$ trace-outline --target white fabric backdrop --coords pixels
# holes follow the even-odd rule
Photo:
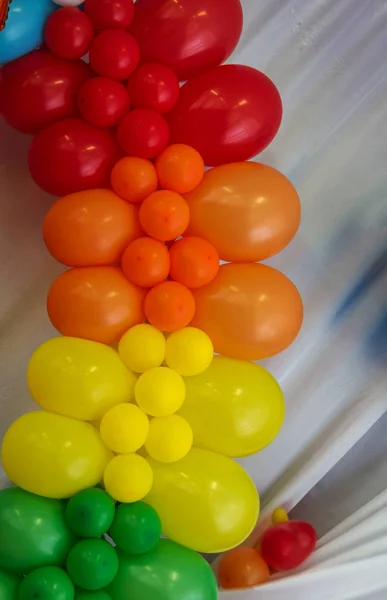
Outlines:
[[[304,299],[306,316],[302,333],[291,349],[265,363],[282,384],[287,400],[287,417],[284,429],[272,445],[259,454],[242,461],[263,495],[263,515],[254,540],[274,506],[281,504],[291,510],[304,496],[303,505],[307,513],[308,493],[349,450],[377,422],[386,410],[387,308],[385,294],[387,279],[387,204],[385,200],[387,144],[387,71],[384,63],[387,44],[387,1],[375,0],[242,0],[245,16],[244,36],[231,62],[248,64],[266,72],[279,87],[284,103],[284,121],[276,141],[258,158],[286,173],[298,188],[304,209],[300,233],[286,251],[270,262],[292,277]],[[34,407],[25,385],[25,369],[29,357],[38,344],[54,334],[45,313],[45,295],[50,282],[60,269],[47,255],[41,239],[41,221],[51,199],[40,192],[30,180],[25,166],[28,140],[0,123],[0,250],[1,256],[0,295],[0,437],[15,417]],[[266,598],[353,598],[357,597],[378,598],[378,586],[386,586],[386,529],[382,527],[369,545],[355,545],[352,537],[342,538],[354,554],[335,546],[335,539],[326,544],[333,562],[323,562],[313,570],[243,594],[224,594],[224,600]],[[355,491],[349,496],[344,486],[340,498],[347,516],[357,505]],[[369,527],[386,520],[385,512],[371,513]],[[368,479],[368,500],[380,484],[370,473]],[[319,514],[314,514],[314,524],[319,528]],[[334,506],[326,506],[324,512],[334,513]]]

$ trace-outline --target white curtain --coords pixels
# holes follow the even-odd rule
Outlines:
[[[387,180],[387,63],[387,3],[383,0],[242,0],[245,17],[244,36],[230,62],[248,64],[266,72],[278,85],[284,102],[284,120],[277,138],[258,159],[283,171],[297,185],[303,205],[303,222],[297,238],[271,264],[287,273],[299,288],[305,302],[305,321],[301,336],[289,350],[265,363],[282,385],[287,401],[287,418],[283,430],[272,445],[259,454],[241,461],[253,478],[263,498],[263,513],[251,540],[256,540],[275,506],[295,507],[302,499],[305,512],[322,479],[329,484],[329,471],[346,455],[346,466],[356,443],[365,438],[387,409],[385,364],[387,360],[387,204],[386,200]],[[46,254],[41,237],[41,220],[52,199],[38,191],[27,175],[26,158],[29,139],[10,130],[0,122],[0,364],[0,437],[14,418],[34,407],[26,389],[25,368],[29,357],[38,344],[54,334],[44,310],[47,287],[61,268]],[[322,539],[306,570],[245,593],[221,593],[225,600],[295,598],[313,600],[386,597],[387,581],[387,500],[383,494]],[[357,508],[356,493],[343,487],[339,501],[346,506],[345,517]],[[368,495],[362,496],[365,502],[371,499],[376,483],[368,473]],[[334,520],[335,506],[327,504],[324,508],[324,526],[330,513]],[[316,513],[311,520],[319,530],[322,518]],[[2,473],[0,484],[6,484]]]

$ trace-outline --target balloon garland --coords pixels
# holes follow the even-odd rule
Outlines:
[[[27,376],[30,393],[42,410],[28,413],[13,422],[3,438],[2,459],[6,473],[18,487],[0,492],[0,588],[6,600],[32,600],[42,594],[49,600],[71,600],[92,595],[98,600],[122,600],[129,596],[150,600],[162,592],[167,600],[214,600],[217,592],[212,570],[196,552],[219,553],[239,546],[253,530],[259,514],[259,497],[251,478],[232,458],[257,453],[276,437],[284,421],[285,407],[281,387],[263,367],[251,361],[278,354],[293,342],[302,324],[302,300],[293,283],[279,271],[256,262],[280,252],[295,236],[301,218],[297,191],[286,177],[268,165],[247,161],[271,142],[279,128],[283,110],[278,90],[267,76],[251,67],[221,64],[237,46],[243,26],[240,0],[84,0],[35,0],[32,12],[28,0],[11,1],[4,30],[0,31],[1,111],[4,119],[17,130],[34,136],[27,156],[31,177],[42,190],[58,197],[46,215],[42,233],[49,253],[69,269],[59,275],[48,290],[47,309],[50,320],[61,336],[44,342],[30,358]],[[262,540],[267,558],[250,556],[260,574],[255,584],[268,580],[270,567],[280,569],[284,564],[274,556],[282,530]],[[239,563],[231,558],[226,572]],[[170,540],[160,540],[161,530]]]

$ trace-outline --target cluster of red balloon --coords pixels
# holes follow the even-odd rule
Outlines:
[[[217,596],[216,580],[210,567],[201,556],[168,540],[160,540],[161,530],[160,518],[152,507],[141,502],[116,505],[106,492],[99,488],[86,489],[72,497],[66,504],[57,500],[40,497],[18,488],[13,488],[0,491],[0,595],[3,600],[33,600],[40,597],[49,600],[108,600],[112,598],[123,600],[128,597],[128,590],[140,600],[159,597],[168,587],[168,599],[177,600],[189,596],[194,588],[197,600],[215,600]],[[108,532],[116,547],[103,538]],[[169,576],[172,564],[174,577]]]

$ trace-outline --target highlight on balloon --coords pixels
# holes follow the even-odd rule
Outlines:
[[[0,102],[2,118],[14,129],[31,137],[27,161],[32,181],[53,198],[41,228],[47,252],[65,268],[47,290],[47,315],[58,334],[35,349],[27,365],[27,385],[37,409],[19,417],[5,432],[1,452],[3,466],[14,487],[0,491],[0,595],[3,600],[159,600],[216,600],[219,588],[233,589],[267,584],[273,573],[297,568],[313,551],[317,537],[311,524],[291,520],[280,506],[256,548],[243,547],[259,520],[260,498],[254,481],[236,459],[259,453],[279,436],[285,419],[285,400],[281,387],[260,361],[286,350],[296,338],[303,323],[303,301],[294,283],[282,272],[261,262],[283,251],[296,235],[301,219],[300,199],[291,181],[276,169],[253,159],[275,138],[282,120],[281,94],[267,75],[246,65],[223,64],[235,50],[242,32],[243,16],[240,0],[61,0],[33,0],[4,2],[5,25],[0,32]],[[216,575],[201,554],[223,553]]]

